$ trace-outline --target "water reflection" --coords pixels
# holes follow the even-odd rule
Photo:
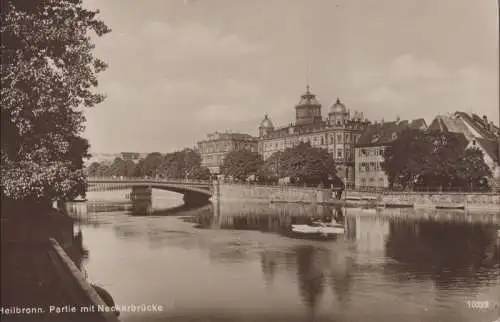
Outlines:
[[[297,224],[309,225],[314,221],[319,221],[327,223],[332,223],[345,224],[345,220],[344,211],[339,207],[329,207],[316,205],[298,206],[292,206],[284,204],[265,205],[259,204],[244,204],[241,209],[237,204],[232,203],[222,204],[218,203],[212,206],[213,212],[207,212],[196,218],[192,218],[197,225],[196,228],[215,229],[246,230],[257,230],[263,232],[269,232],[278,233],[285,236],[294,236],[291,232],[291,226]]]
[[[297,263],[297,274],[299,285],[300,294],[302,299],[309,309],[311,315],[313,315],[320,299],[324,291],[325,276],[321,265],[317,262],[320,260],[318,250],[309,245],[295,247],[295,252]]]
[[[435,281],[437,287],[447,287],[451,284],[464,283],[470,286],[476,285],[480,280],[486,278],[482,272],[488,271],[496,276],[489,276],[497,279],[500,275],[499,267],[500,259],[500,250],[498,246],[495,226],[482,223],[440,222],[430,220],[417,222],[390,222],[388,239],[386,245],[386,252],[387,256],[396,260],[402,265],[397,268],[410,272],[416,279],[428,277]]]
[[[267,320],[247,313],[265,312],[289,321],[304,321],[304,313],[310,321],[402,321],[410,311],[418,321],[494,321],[495,311],[477,312],[464,308],[464,299],[479,295],[493,297],[500,284],[500,249],[497,237],[498,216],[448,212],[384,211],[328,207],[316,205],[256,204],[221,203],[194,209],[186,209],[174,213],[183,217],[135,217],[126,212],[98,214],[90,220],[80,222],[84,235],[89,234],[93,239],[86,239],[90,254],[102,254],[89,257],[85,265],[97,280],[101,276],[109,283],[110,291],[118,296],[118,302],[126,304],[147,300],[153,303],[177,303],[176,314],[186,319],[191,318],[190,311],[198,312],[206,320],[223,321],[215,317],[220,313],[228,320]],[[313,219],[344,224],[346,233],[336,240],[328,241],[298,240],[289,234],[291,224],[308,223]],[[124,261],[128,263],[110,275],[102,268]],[[148,316],[126,316],[127,321],[146,321]],[[114,241],[112,250],[105,248],[109,241]],[[165,314],[163,320],[177,321]],[[102,224],[94,225],[92,220]]]

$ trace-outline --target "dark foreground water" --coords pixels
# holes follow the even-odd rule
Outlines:
[[[120,320],[133,322],[164,321],[372,321],[463,321],[492,322],[500,317],[500,214],[466,214],[462,212],[416,212],[412,210],[385,210],[339,209],[298,205],[238,204],[222,204],[199,209],[173,212],[168,216],[163,215],[144,217],[132,216],[125,211],[80,213],[80,227],[88,256],[83,265],[89,281],[105,287],[113,296],[117,305],[162,305],[162,312],[123,312]],[[313,216],[329,220],[333,217],[345,225],[346,233],[335,240],[323,241],[292,238],[288,233],[290,224],[307,221]],[[174,205],[178,201],[164,197],[164,205]]]

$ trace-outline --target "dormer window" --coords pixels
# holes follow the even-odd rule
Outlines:
[[[477,145],[476,144],[476,140],[473,140],[472,143],[473,146]]]

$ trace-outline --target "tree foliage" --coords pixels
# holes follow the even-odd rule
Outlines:
[[[207,180],[211,177],[208,168],[201,166],[201,157],[199,153],[191,149],[183,149],[182,151],[178,151],[165,155],[161,168],[161,172],[162,176],[169,178],[192,179]]]
[[[463,135],[446,132],[434,132],[426,133],[414,130],[408,130],[403,132],[384,153],[385,159],[381,166],[388,176],[390,188],[398,187],[402,188],[432,190],[438,189],[455,190],[488,189],[487,178],[491,175],[491,171],[485,163],[482,152],[476,148],[466,149],[467,141]]]
[[[139,160],[137,164],[130,160],[124,160],[120,158],[116,158],[111,165],[103,162],[99,163],[95,162],[89,165],[86,170],[89,176],[97,176],[152,177],[157,177],[175,179],[185,179],[206,180],[210,180],[210,173],[209,169],[201,165],[201,156],[195,151],[191,149],[186,149],[163,155],[157,151],[149,154],[144,158]]]
[[[230,152],[226,155],[220,168],[221,174],[231,177],[237,180],[244,181],[249,177],[253,175],[257,175],[262,166],[264,162],[261,156],[255,152],[244,150],[236,150]]]
[[[336,166],[332,156],[327,150],[319,148],[312,147],[310,143],[302,143],[292,148],[288,148],[279,156],[278,169],[278,174],[281,176],[290,177],[295,179],[295,181],[309,185],[319,185],[321,182],[327,184],[330,179],[336,176]]]
[[[1,47],[2,56],[1,91],[1,197],[10,200],[47,200],[72,198],[85,193],[85,176],[83,172],[83,158],[87,157],[88,143],[81,137],[84,121],[83,108],[94,106],[103,100],[104,96],[93,91],[97,84],[97,74],[106,68],[106,64],[93,56],[93,47],[89,35],[91,31],[101,36],[111,31],[104,23],[96,18],[97,11],[92,11],[84,8],[81,0],[3,0],[2,4]]]
[[[274,153],[268,158],[267,158],[259,170],[258,175],[259,179],[264,182],[271,183],[276,183],[282,176],[282,168],[280,165],[282,160],[284,160],[283,157],[284,151],[278,151]]]

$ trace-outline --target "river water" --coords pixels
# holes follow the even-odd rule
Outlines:
[[[134,322],[163,321],[179,322],[190,321],[341,321],[463,321],[492,322],[500,317],[500,214],[467,214],[463,212],[439,211],[343,209],[306,205],[284,205],[223,203],[195,209],[176,209],[147,216],[133,216],[119,204],[126,191],[91,193],[86,211],[72,211],[79,218],[76,230],[81,230],[87,255],[81,267],[89,281],[102,286],[111,293],[118,305],[161,305],[162,311],[121,312],[121,321]],[[296,238],[288,233],[291,224],[307,222],[312,217],[335,219],[346,227],[345,233],[334,240],[313,240]],[[164,209],[178,206],[183,202],[177,195],[154,191],[154,209]]]

